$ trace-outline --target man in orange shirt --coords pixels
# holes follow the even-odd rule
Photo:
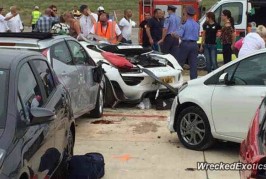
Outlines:
[[[107,41],[112,44],[116,44],[120,42],[122,39],[122,35],[121,31],[119,27],[115,21],[108,21],[109,19],[109,15],[106,13],[102,13],[99,17],[99,22],[95,23],[93,27],[90,32],[92,34],[94,34],[98,36],[103,37]]]

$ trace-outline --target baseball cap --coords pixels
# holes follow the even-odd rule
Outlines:
[[[39,9],[39,6],[36,6],[33,8],[38,9]]]

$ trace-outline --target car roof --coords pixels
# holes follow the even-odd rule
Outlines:
[[[36,52],[23,50],[7,49],[0,49],[0,67],[1,69],[5,69],[10,70],[11,66],[11,65],[15,63],[16,65],[23,59],[29,56],[38,55],[40,56],[40,53]]]
[[[52,44],[53,46],[52,41],[54,41],[62,39],[70,39],[75,40],[74,38],[66,35],[56,35],[49,33],[37,33],[28,32],[24,33],[5,33],[1,34],[0,32],[0,48],[7,48],[34,49],[44,49],[50,47]]]

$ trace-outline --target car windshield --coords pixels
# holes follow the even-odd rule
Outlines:
[[[0,69],[0,85],[1,83],[0,88],[0,128],[4,128],[6,116],[7,103],[7,99],[8,83],[7,85],[8,79],[8,72],[5,70]]]

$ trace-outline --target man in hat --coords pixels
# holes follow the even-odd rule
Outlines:
[[[79,19],[81,15],[80,11],[79,11],[77,6],[75,5],[72,11],[72,13],[75,19]]]
[[[99,22],[100,15],[105,12],[105,10],[103,6],[99,6],[97,9],[98,13],[98,20]]]
[[[181,23],[181,18],[179,17],[175,14],[176,10],[176,7],[171,5],[169,5],[167,10],[169,15],[165,20],[164,22],[164,26],[162,34],[162,39],[158,41],[158,44],[161,45],[162,49],[161,48],[162,52],[168,54],[168,53],[172,54],[177,60],[177,52],[179,44],[178,38],[175,37],[171,35],[173,33],[180,27]]]
[[[35,6],[33,12],[32,10],[31,18],[32,30],[33,32],[36,26],[36,24],[41,15],[41,11],[40,13],[39,8],[38,6]]]
[[[79,20],[80,22],[81,29],[81,33],[85,36],[89,36],[88,35],[90,32],[93,26],[98,20],[98,15],[94,13],[93,14],[87,5],[81,5],[80,7],[80,11],[82,14],[82,15]]]
[[[193,17],[196,13],[196,12],[193,6],[187,6],[185,9],[183,14],[185,23],[174,33],[177,37],[181,38],[182,42],[178,50],[178,61],[181,66],[183,66],[188,58],[188,63],[190,67],[190,79],[194,79],[197,78],[197,62],[198,50],[198,46],[197,42],[199,38],[200,25],[193,19]]]

